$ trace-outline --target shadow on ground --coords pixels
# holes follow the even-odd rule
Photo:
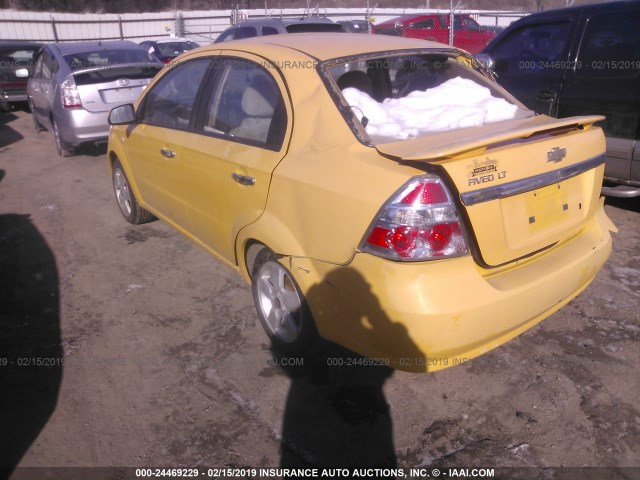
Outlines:
[[[58,275],[54,255],[44,239],[27,215],[5,214],[0,216],[0,392],[0,479],[8,478],[14,468],[45,426],[55,408],[63,372],[61,343]],[[5,172],[0,171],[0,180]]]
[[[393,469],[398,465],[394,447],[391,410],[383,391],[384,382],[394,373],[393,369],[385,365],[384,358],[375,360],[362,357],[331,342],[321,340],[311,353],[296,362],[274,349],[274,360],[292,381],[286,402],[282,431],[280,467],[287,468]],[[408,357],[422,358],[423,354],[412,342],[403,326],[391,320],[379,303],[365,279],[353,269],[341,268],[329,274],[322,283],[311,288],[307,295],[307,301],[316,315],[340,319],[340,328],[358,338],[366,338],[373,342],[384,341],[386,349],[395,349]]]

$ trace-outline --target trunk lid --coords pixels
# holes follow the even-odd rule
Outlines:
[[[450,179],[468,219],[478,251],[484,263],[489,266],[499,266],[530,255],[576,235],[599,207],[598,201],[604,170],[605,139],[601,129],[592,125],[604,119],[601,115],[555,119],[544,116],[536,116],[424,136],[412,140],[375,145],[380,154],[398,161],[426,163]]]
[[[74,78],[83,107],[90,112],[101,112],[108,111],[116,106],[127,103],[133,103],[163,65],[152,63],[150,64],[127,64],[79,70],[73,73]]]

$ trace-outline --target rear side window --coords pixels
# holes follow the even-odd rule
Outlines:
[[[205,75],[213,61],[209,59],[199,59],[177,64],[174,68],[163,76],[152,88],[145,98],[141,116],[141,122],[155,125],[178,128],[189,128],[191,117],[196,97]]]
[[[425,19],[415,22],[411,23],[408,27],[409,28],[426,29],[434,29],[435,27],[435,23],[433,18],[427,18],[429,19]]]
[[[53,78],[57,72],[59,68],[59,66],[57,62],[50,53],[49,51],[45,50],[38,56],[36,62],[34,72],[34,78],[47,80]]]
[[[218,71],[213,92],[207,106],[203,128],[205,133],[223,136],[230,139],[243,141],[274,150],[279,150],[282,144],[287,124],[286,110],[279,86],[268,71],[254,62],[241,59],[227,59]]]
[[[566,48],[569,30],[569,22],[560,22],[556,23],[550,23],[527,25],[515,30],[492,49],[491,54],[496,62],[496,69],[499,73],[520,74],[527,74],[550,69],[558,69],[551,63],[562,59]]]
[[[584,33],[577,64],[577,75],[583,76],[609,78],[627,78],[637,76],[640,71],[640,11],[632,12],[604,14],[596,15],[590,19]]]

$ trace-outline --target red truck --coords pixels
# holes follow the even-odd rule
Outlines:
[[[407,37],[434,41],[449,44],[449,30],[450,16],[446,14],[416,14],[397,17],[373,26],[372,33]],[[465,50],[471,53],[479,53],[496,34],[486,29],[469,16],[460,14],[454,16],[454,46]]]

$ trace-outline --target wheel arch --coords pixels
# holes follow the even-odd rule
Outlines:
[[[132,174],[128,164],[126,161],[123,161],[123,156],[115,149],[109,148],[107,155],[108,159],[108,165],[110,172],[110,176],[113,176],[113,168],[116,161],[120,163],[138,203],[142,208],[148,209],[148,208],[142,196],[141,195],[135,178]]]
[[[258,220],[240,230],[236,238],[236,259],[240,273],[246,281],[250,283],[254,260],[263,248],[267,248],[276,254],[283,257],[304,257],[305,253],[300,243],[293,234],[281,220],[268,212],[264,212]]]

